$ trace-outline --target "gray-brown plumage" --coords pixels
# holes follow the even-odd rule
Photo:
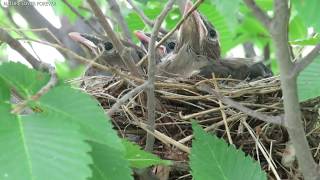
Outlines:
[[[114,67],[118,67],[126,70],[126,66],[123,62],[119,54],[116,50],[111,41],[108,37],[104,36],[98,36],[86,34],[76,32],[72,32],[68,34],[73,40],[85,46],[94,57],[96,57],[100,56],[97,60],[96,62],[103,65],[109,65]],[[140,47],[130,43],[126,41],[122,41],[123,44],[127,47],[131,48],[132,52],[132,56],[135,61],[136,62],[137,62],[145,55],[145,51],[141,48]],[[105,72],[103,72],[93,67],[89,67],[86,71],[85,75],[89,76],[98,75],[109,75]]]
[[[254,79],[260,77],[268,77],[272,76],[272,72],[262,63],[256,63],[245,59],[237,58],[226,58],[222,59],[220,56],[220,46],[218,34],[213,25],[203,16],[195,10],[191,15],[180,27],[178,35],[177,44],[175,50],[164,58],[158,66],[159,71],[161,75],[168,75],[175,76],[173,75],[188,77],[196,74],[202,76],[209,78],[214,73],[216,77],[229,77],[237,79]],[[192,4],[186,2],[185,13],[191,8]]]

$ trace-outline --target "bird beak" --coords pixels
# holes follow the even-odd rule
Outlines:
[[[188,42],[195,51],[200,51],[200,40],[204,38],[207,33],[207,29],[201,17],[200,13],[196,10],[194,10],[190,16],[184,22],[179,29],[179,33],[180,43],[186,43]],[[193,5],[191,1],[188,1],[185,6],[185,7],[183,15],[185,16],[191,9]]]
[[[85,46],[89,49],[96,55],[98,55],[98,48],[92,40],[95,38],[94,36],[91,36],[83,34],[76,32],[71,32],[68,34],[70,38],[76,42],[77,42]],[[91,40],[89,40],[89,36],[90,38]]]
[[[139,39],[142,44],[144,49],[147,53],[148,50],[148,47],[151,40],[152,39],[143,32],[144,31],[135,31],[134,33],[138,39]],[[160,45],[157,49],[157,53],[159,53],[160,57],[162,57],[167,54],[166,47],[162,45]],[[158,41],[155,42],[158,43]]]

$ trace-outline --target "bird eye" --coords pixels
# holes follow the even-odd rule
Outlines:
[[[215,38],[217,34],[215,30],[211,29],[210,28],[209,33],[210,38]]]
[[[169,42],[168,44],[168,48],[172,50],[174,49],[176,44],[173,42]]]
[[[105,50],[108,51],[112,50],[113,48],[113,44],[110,42],[105,42],[104,45]]]

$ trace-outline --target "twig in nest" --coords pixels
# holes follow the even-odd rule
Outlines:
[[[141,85],[136,87],[129,92],[121,98],[117,100],[117,101],[108,111],[108,115],[111,116],[118,110],[120,106],[126,102],[128,100],[145,89],[147,87],[148,83],[149,82],[146,82]]]
[[[198,86],[198,89],[208,93],[213,94],[220,100],[224,103],[247,114],[248,115],[263,121],[269,123],[285,126],[284,120],[282,116],[269,116],[253,110],[244,106],[237,102],[233,100],[222,95],[216,91],[211,88],[210,86],[206,85],[200,85],[202,86]]]
[[[218,102],[220,107],[220,111],[223,119],[224,125],[226,130],[229,143],[233,145],[233,142],[230,134],[230,130],[228,126],[228,124],[226,120],[227,118],[225,113],[223,109],[224,107],[224,106],[221,101],[220,99]],[[215,78],[215,76],[216,75],[212,74],[214,85],[217,92],[219,93],[219,89],[218,84]]]
[[[220,122],[215,123],[203,129],[207,132],[218,127],[224,124],[224,121],[220,121]],[[228,118],[227,117],[226,122],[230,122],[238,120],[240,120],[238,119],[247,115],[241,114],[240,115],[236,115]],[[180,143],[184,143],[192,139],[193,137],[193,135],[190,135],[178,141]]]
[[[267,161],[271,168],[271,169],[277,180],[280,180],[281,179],[277,172],[275,167],[273,163],[272,164],[272,159],[270,158],[270,154],[268,154],[268,153],[265,149],[260,141],[256,137],[252,131],[252,130],[248,124],[247,124],[245,120],[241,120],[241,123],[244,124],[244,125],[247,129],[253,139],[254,139],[263,155]]]
[[[165,144],[170,144],[176,147],[182,151],[188,153],[190,153],[190,148],[175,140],[156,130],[152,131],[150,131],[148,125],[141,122],[143,122],[143,121],[134,115],[129,109],[124,106],[123,107],[123,108],[130,116],[134,121],[133,123],[135,124],[146,131],[147,132],[151,134],[159,140]]]

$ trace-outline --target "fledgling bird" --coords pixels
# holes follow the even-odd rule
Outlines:
[[[164,49],[163,53],[167,54],[172,52],[175,48],[177,41],[177,34],[175,33],[172,35],[166,40],[162,44],[165,49]],[[140,31],[135,31],[135,33],[136,37],[140,40],[142,47],[146,50],[148,50],[150,40],[151,36],[151,34],[146,32]],[[155,41],[160,42],[161,40],[165,35],[166,34],[158,34],[157,40]]]
[[[164,57],[158,65],[158,74],[168,76],[178,76],[189,77],[193,75],[198,75],[210,78],[213,72],[216,77],[229,77],[237,79],[254,79],[258,77],[268,77],[272,76],[272,72],[262,63],[256,63],[246,59],[236,58],[220,58],[220,46],[218,33],[213,25],[203,16],[198,11],[194,11],[184,22],[179,29],[178,35],[176,38],[175,48]],[[192,2],[188,2],[185,6],[184,14],[190,10],[192,6]],[[146,47],[148,43],[144,42]]]
[[[126,70],[126,66],[123,62],[119,54],[115,48],[113,44],[109,38],[105,36],[98,36],[81,33],[76,32],[72,32],[68,34],[73,40],[85,46],[94,57],[101,56],[97,59],[97,63],[104,65],[109,65],[114,67],[118,67]],[[122,41],[123,44],[127,47],[131,48],[133,53],[132,52],[133,59],[137,62],[144,56],[146,52],[141,48],[138,46],[134,44],[132,44],[126,41]],[[86,76],[101,75],[108,75],[108,74],[97,69],[93,67],[88,67],[85,74]]]

